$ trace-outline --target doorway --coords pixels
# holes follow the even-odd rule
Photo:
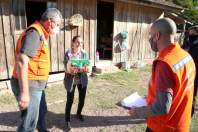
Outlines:
[[[29,26],[37,20],[39,21],[43,12],[46,10],[47,6],[47,2],[37,1],[27,1],[29,0],[25,1],[26,12],[27,26]]]
[[[97,6],[97,50],[99,53],[100,59],[103,60],[112,60],[112,56],[113,42],[113,31],[114,13],[114,3],[110,2],[98,1]]]

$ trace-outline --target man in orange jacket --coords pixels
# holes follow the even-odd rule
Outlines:
[[[148,95],[146,99],[148,105],[143,107],[133,108],[128,111],[130,115],[135,118],[146,118],[147,126],[146,132],[188,132],[190,127],[191,116],[191,112],[193,99],[195,72],[195,65],[193,60],[191,56],[179,46],[179,44],[175,42],[174,37],[176,33],[177,28],[175,22],[169,18],[162,18],[155,21],[152,25],[150,31],[150,38],[149,40],[152,50],[159,53],[158,57],[154,60],[152,70],[152,75],[150,79],[148,90]]]
[[[21,113],[21,122],[19,127],[17,131],[24,132],[32,132],[36,129],[39,113],[39,108],[41,97],[47,82],[50,68],[50,59],[48,45],[48,41],[49,35],[52,35],[58,33],[62,17],[60,11],[55,8],[48,8],[43,14],[40,21],[37,21],[31,25],[22,33],[17,42],[15,56],[15,62],[13,74],[11,81],[12,89],[15,96],[18,102]]]

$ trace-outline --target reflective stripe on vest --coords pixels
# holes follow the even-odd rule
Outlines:
[[[192,60],[192,57],[189,55],[184,58],[180,60],[175,64],[173,66],[175,72],[179,70],[181,69],[179,68],[181,68],[191,60]]]

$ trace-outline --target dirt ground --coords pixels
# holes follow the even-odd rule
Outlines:
[[[85,120],[86,121],[82,122],[75,118],[75,114],[77,109],[78,101],[78,93],[76,89],[74,103],[72,107],[72,115],[71,120],[72,132],[144,132],[146,127],[144,120],[140,119],[132,119],[128,114],[128,110],[127,110],[116,105],[116,103],[136,91],[141,95],[145,95],[147,91],[147,86],[149,75],[149,70],[148,68],[144,70],[135,70],[131,72],[123,72],[116,74],[105,75],[94,79],[89,79],[89,87],[87,93],[85,105],[82,114],[85,115]],[[66,93],[62,83],[50,86],[46,91],[46,98],[48,106],[48,112],[46,117],[47,123],[47,127],[50,132],[66,132],[65,127],[64,118],[66,98]],[[13,95],[9,93],[8,95],[4,94],[0,94],[1,95],[6,95],[5,97],[0,95],[0,132],[15,132],[20,119],[20,113]],[[193,119],[192,127],[191,132],[197,132],[198,114],[196,114]]]
[[[75,116],[77,108],[78,98],[78,93],[76,89],[74,103],[72,107],[72,112],[71,120],[72,132],[141,132],[145,130],[145,125],[143,120],[139,119],[131,119],[128,114],[128,110],[115,105],[117,101],[127,96],[131,86],[127,84],[128,80],[122,80],[117,77],[119,81],[117,81],[111,77],[107,76],[106,78],[98,79],[94,81],[90,79],[90,85],[87,93],[86,102],[83,111],[85,118],[84,122],[79,121]],[[65,132],[64,114],[66,99],[66,94],[62,84],[58,84],[58,86],[55,85],[50,87],[46,92],[46,97],[48,105],[48,112],[46,117],[47,123],[47,127],[50,132]],[[16,131],[19,121],[20,117],[20,113],[18,109],[17,104],[12,94],[8,101],[15,103],[11,103],[2,105],[0,103],[0,132],[7,132]],[[136,82],[141,84],[145,81],[142,81],[135,79]],[[6,96],[3,102],[6,102],[7,98]],[[137,86],[133,84],[134,88]],[[122,89],[122,91],[119,90]]]
[[[124,108],[117,107],[113,109],[104,110],[98,109],[100,110],[87,110],[85,106],[84,112],[85,111],[87,112],[82,114],[86,115],[85,116],[85,120],[86,121],[82,122],[75,118],[75,114],[76,106],[78,105],[73,105],[72,111],[71,122],[72,128],[72,132],[133,132],[135,126],[132,124],[137,124],[145,122],[142,120],[137,120],[131,119],[128,115],[127,110],[123,109]],[[48,104],[47,123],[48,130],[51,132],[62,132],[66,131],[65,128],[64,119],[64,115],[65,101],[61,100],[57,101],[55,102],[57,103],[52,104]],[[20,118],[20,114],[18,110],[18,108],[15,104],[15,106],[5,106],[0,108],[0,131],[3,132],[7,132],[16,131],[17,125],[19,122],[16,121]],[[144,131],[145,130],[134,130],[138,132]]]

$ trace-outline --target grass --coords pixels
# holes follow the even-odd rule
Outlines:
[[[198,122],[198,113],[197,113],[193,116],[191,124],[191,132],[197,132],[198,128],[198,124],[197,126]]]
[[[4,92],[0,91],[1,92],[3,93],[0,93],[0,106],[7,105],[14,105],[12,104],[16,105],[17,103],[14,96],[13,95],[10,91],[8,92],[9,91]]]
[[[90,77],[89,84],[87,94],[85,107],[85,111],[94,111],[101,110],[105,111],[112,110],[116,110],[117,108],[116,103],[121,100],[125,97],[136,91],[142,96],[146,96],[147,92],[147,87],[148,81],[150,74],[150,67],[145,67],[147,68],[138,69],[134,69],[130,71],[126,72],[127,71],[116,72],[118,73],[105,74],[91,78]],[[64,113],[64,109],[63,102],[65,106],[66,96],[66,92],[63,85],[61,84],[57,84],[49,87],[46,91],[47,96],[46,96],[48,104],[50,108],[50,111],[54,111],[57,113]],[[131,129],[134,131],[140,132],[145,130],[145,124],[136,124],[132,126],[134,127],[119,126],[115,128],[112,127],[114,126],[98,128],[100,132],[105,132],[110,131],[113,129],[115,131],[123,131],[127,132],[131,131]],[[0,94],[0,106],[16,104],[15,98],[10,94],[6,93],[7,94]],[[196,113],[192,119],[191,128],[190,132],[196,132],[198,129],[198,114]],[[76,95],[75,96],[74,104],[77,105],[78,100],[77,102],[78,96]],[[79,93],[77,92],[74,93],[77,94]],[[198,100],[197,103],[198,105]],[[55,105],[52,104],[57,104]]]
[[[110,74],[106,74],[102,76],[100,76],[96,78],[95,77],[93,81],[90,81],[90,92],[89,96],[95,97],[95,99],[94,99],[97,103],[97,107],[99,107],[105,109],[110,108],[114,108],[115,106],[116,101],[118,101],[122,99],[127,95],[128,95],[136,90],[134,90],[135,87],[139,87],[137,83],[138,82],[137,78],[139,77],[132,72],[120,72],[118,73]],[[131,78],[131,76],[134,76],[134,78]],[[138,90],[141,91],[145,89],[143,89]],[[98,94],[95,94],[96,93]],[[104,98],[101,98],[102,97]]]

